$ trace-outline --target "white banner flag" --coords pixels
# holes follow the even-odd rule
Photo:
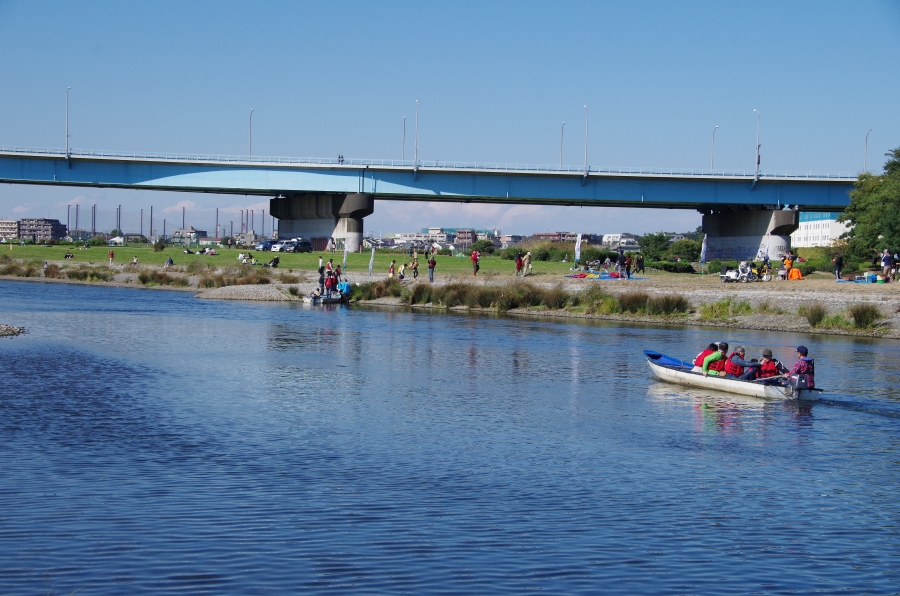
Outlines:
[[[369,276],[371,279],[373,268],[375,252],[375,249],[373,246],[371,253],[371,255],[369,264],[368,269]]]
[[[707,236],[705,233],[702,243],[700,259],[699,263],[703,264],[706,262],[707,242]]]
[[[581,254],[582,233],[579,233],[576,240],[574,258],[574,262],[577,263],[579,262]]]
[[[347,264],[348,248],[348,244],[346,240],[345,239],[344,246],[343,261],[342,265],[342,269],[346,270]]]

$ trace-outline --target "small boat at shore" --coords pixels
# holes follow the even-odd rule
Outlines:
[[[304,302],[316,305],[323,304],[339,304],[347,302],[349,299],[349,295],[342,295],[331,297],[319,296],[306,296],[303,298]]]
[[[776,400],[796,400],[815,401],[820,400],[823,390],[818,388],[808,389],[796,388],[791,386],[771,385],[758,382],[724,378],[716,376],[704,376],[700,373],[692,372],[693,364],[650,350],[643,350],[652,372],[659,380],[686,386],[717,390],[725,392]]]

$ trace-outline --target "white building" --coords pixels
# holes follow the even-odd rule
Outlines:
[[[638,250],[639,246],[635,235],[630,233],[619,233],[615,234],[603,234],[601,244],[605,247],[611,249],[616,249],[620,247],[626,250]]]
[[[801,212],[799,216],[799,228],[791,234],[791,248],[829,246],[849,229],[847,225],[836,221],[840,213],[828,212]]]
[[[14,239],[19,237],[19,222],[16,220],[0,220],[0,238],[9,239]]]

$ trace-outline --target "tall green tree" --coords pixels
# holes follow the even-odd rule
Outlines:
[[[645,258],[650,261],[659,261],[670,245],[669,236],[663,232],[648,234],[639,238],[638,243]]]
[[[886,154],[888,158],[882,175],[861,174],[850,195],[851,203],[837,221],[849,224],[850,228],[842,237],[848,239],[851,253],[861,258],[868,259],[877,251],[887,248],[893,251],[900,250],[900,147]]]

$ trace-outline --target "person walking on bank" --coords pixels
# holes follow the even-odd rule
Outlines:
[[[530,250],[522,259],[523,263],[522,268],[522,277],[524,277],[530,273],[532,269],[532,256]]]
[[[433,283],[434,279],[434,271],[436,266],[436,262],[433,252],[432,253],[427,263],[428,263],[429,277],[429,281]]]
[[[414,259],[412,264],[413,278],[415,280],[417,279],[418,275],[418,263],[417,259]]]
[[[644,259],[643,255],[640,254],[636,257],[635,274],[639,273],[645,273],[644,264]]]
[[[108,252],[109,264],[112,265],[113,265],[114,261],[114,252],[113,250],[109,250]]]
[[[522,269],[523,263],[522,256],[520,251],[518,251],[515,256],[515,276],[519,276]]]
[[[394,277],[396,266],[396,261],[392,260],[390,265],[389,268],[389,279],[393,279]]]
[[[886,282],[890,279],[890,275],[894,264],[893,258],[888,249],[884,249],[883,254],[881,258],[882,272],[883,276]]]
[[[480,262],[479,264],[480,255],[477,250],[473,250],[470,257],[473,265],[473,276],[477,276],[477,274],[480,268]]]
[[[841,280],[841,271],[843,267],[843,257],[839,254],[835,254],[832,260],[832,265],[833,263],[836,279],[837,280]]]
[[[627,253],[625,260],[625,268],[626,278],[630,280],[631,278],[631,269],[633,263],[631,253]]]

